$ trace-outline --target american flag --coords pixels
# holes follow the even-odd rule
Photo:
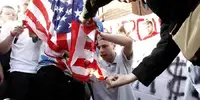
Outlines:
[[[98,79],[102,80],[103,79],[103,75],[98,65],[96,51],[95,42],[95,38],[98,31],[97,30],[97,26],[95,23],[93,26],[89,27],[85,27],[84,25],[80,24],[78,18],[81,13],[83,6],[83,0],[32,0],[25,14],[26,16],[25,20],[27,28],[35,34],[42,40],[46,43],[46,46],[44,52],[43,58],[52,62],[58,67],[64,70],[68,69],[72,74],[74,77],[81,81],[88,81],[91,75],[95,75]],[[66,51],[70,51],[70,55],[69,60],[63,59],[63,55]]]

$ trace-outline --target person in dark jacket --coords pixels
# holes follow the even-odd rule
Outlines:
[[[131,74],[125,75],[116,75],[115,77],[111,76],[107,78],[107,83],[108,87],[116,87],[130,83],[136,80],[140,80],[139,81],[146,86],[147,86],[170,65],[177,55],[179,54],[180,50],[176,43],[173,41],[172,36],[170,33],[175,34],[178,30],[187,17],[189,16],[190,12],[194,10],[199,3],[199,0],[146,0],[147,5],[148,5],[153,12],[160,18],[162,22],[161,25],[161,29],[160,33],[161,39],[158,43],[156,48],[154,48],[151,54],[143,59],[141,63],[133,70]],[[99,7],[103,6],[111,2],[113,0],[87,0],[84,6],[84,8],[80,18],[79,18],[82,23],[84,24],[88,24],[89,20],[96,15],[96,13]]]

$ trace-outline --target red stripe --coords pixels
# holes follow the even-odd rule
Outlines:
[[[78,58],[76,62],[75,62],[73,66],[80,66],[84,68],[86,68],[87,64],[85,63],[87,63],[85,58]]]
[[[77,79],[78,80],[82,81],[83,82],[88,82],[90,78],[90,75],[89,74],[86,76],[74,73],[72,73],[73,77]]]
[[[62,60],[63,57],[54,57],[48,54],[44,51],[44,54],[52,58],[56,58],[56,61],[58,62],[53,62],[57,65],[55,66],[62,70],[65,70],[66,69],[66,65]]]
[[[26,10],[26,14],[35,25],[37,30],[41,31],[43,33],[47,36],[47,34],[46,30],[41,24],[38,20],[30,10]]]
[[[72,73],[72,71],[71,66],[72,68],[71,63],[72,59],[75,51],[76,43],[78,35],[80,24],[74,21],[72,21],[72,25],[71,36],[71,42],[70,53],[69,60],[68,64],[69,62],[69,67]]]
[[[94,22],[94,25],[89,27],[87,26],[83,26],[81,27],[82,29],[85,33],[86,34],[88,34],[94,30],[98,29],[97,28],[96,24]]]
[[[86,41],[86,43],[84,49],[90,50],[91,52],[95,52],[96,51],[95,47],[95,43],[94,42],[90,42]]]
[[[47,42],[48,45],[53,51],[58,52],[58,53],[64,51],[55,44],[51,41],[51,37],[53,37],[49,34],[50,35],[46,38],[48,39]]]
[[[51,22],[49,19],[48,13],[45,7],[41,1],[42,0],[34,0],[32,1],[34,5],[38,8],[43,15],[46,22],[46,26],[47,24],[46,28],[47,26],[47,30],[49,30]]]
[[[33,30],[27,22],[26,24],[25,24],[29,31],[36,35],[37,35]]]
[[[58,62],[57,67],[64,71],[65,70],[67,69],[66,64],[61,60],[63,59],[60,59],[56,58],[57,62]]]
[[[86,60],[84,58],[81,58],[77,59],[77,61],[75,63],[73,67],[77,66],[82,67],[86,69],[90,68],[97,71],[100,77],[99,76],[99,80],[104,80],[104,78],[100,68],[99,67],[96,60],[95,59],[92,63],[88,63],[88,65],[85,65]],[[83,75],[77,74],[73,72],[73,76],[74,76],[79,80],[86,82],[89,80],[90,73],[87,74],[89,75],[84,76],[86,75]]]
[[[67,35],[68,33],[60,33],[58,34],[57,35],[57,39],[56,43],[57,41],[57,46],[60,47],[61,47],[61,49],[69,51],[67,40]],[[69,33],[69,34],[70,34],[71,33]]]

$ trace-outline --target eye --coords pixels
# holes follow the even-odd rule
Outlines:
[[[28,6],[28,3],[24,3],[24,6]]]
[[[99,48],[101,47],[97,46],[98,49],[101,49]]]
[[[103,45],[102,48],[106,48],[107,46],[108,45]]]

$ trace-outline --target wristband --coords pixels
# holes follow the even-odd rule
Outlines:
[[[15,36],[13,32],[10,32],[10,34],[12,37],[16,37]]]

